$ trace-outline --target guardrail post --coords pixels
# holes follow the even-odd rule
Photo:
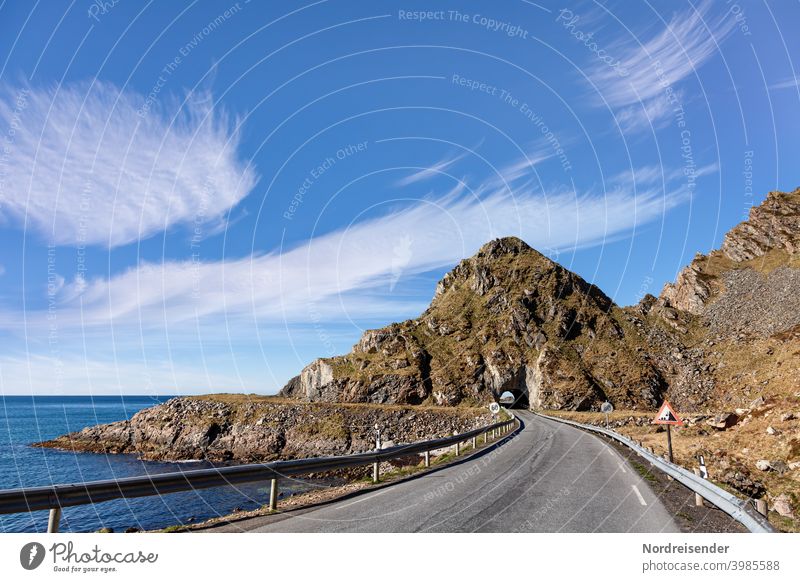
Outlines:
[[[455,455],[458,456],[460,455],[461,442],[460,441],[456,443]]]
[[[768,518],[768,508],[766,499],[760,498],[755,500],[756,509],[761,515]]]
[[[472,438],[472,448],[474,451],[477,447],[477,438],[478,437],[474,436]]]
[[[484,443],[485,444],[487,444],[488,440],[488,431],[487,431],[483,433]]]
[[[60,507],[55,507],[50,509],[48,521],[47,533],[58,533],[62,511]]]
[[[378,483],[379,481],[379,463],[374,461],[373,466],[373,483]]]
[[[431,467],[430,466],[430,451],[425,451],[424,454],[424,466],[427,468]]]
[[[703,497],[698,493],[695,493],[695,504],[697,507],[701,507],[704,505],[703,501]],[[696,476],[700,477],[702,474],[699,468],[694,468],[693,471]]]
[[[270,511],[274,511],[277,509],[278,493],[278,489],[277,478],[273,478],[271,481],[269,507]]]

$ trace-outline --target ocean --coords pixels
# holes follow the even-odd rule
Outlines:
[[[212,467],[210,463],[197,461],[180,463],[143,461],[132,455],[111,455],[69,452],[31,447],[32,443],[46,440],[93,425],[127,419],[140,410],[167,400],[170,396],[0,396],[0,490],[135,476]],[[269,483],[254,483],[131,499],[121,499],[90,505],[64,508],[60,531],[77,532],[92,532],[107,527],[119,532],[132,528],[148,530],[195,522],[230,513],[236,508],[244,510],[254,509],[268,503]],[[40,512],[0,515],[0,532],[45,532],[49,512]],[[280,482],[281,494],[287,495],[329,485],[322,481],[288,479]]]

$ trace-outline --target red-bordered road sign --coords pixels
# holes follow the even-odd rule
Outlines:
[[[665,399],[658,413],[651,423],[655,424],[674,425],[680,426],[683,425],[683,422],[668,402]]]

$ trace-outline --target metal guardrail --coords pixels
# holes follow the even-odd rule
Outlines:
[[[50,509],[48,532],[53,533],[58,531],[62,507],[99,503],[116,499],[143,497],[250,482],[271,480],[270,510],[277,507],[277,478],[321,472],[373,464],[373,482],[379,482],[379,463],[424,452],[425,467],[430,467],[430,452],[455,445],[456,456],[460,454],[462,443],[469,441],[476,447],[478,437],[483,436],[485,443],[508,432],[517,420],[512,415],[511,419],[448,437],[395,446],[380,450],[350,455],[310,458],[159,474],[89,482],[7,490],[0,490],[0,514],[23,513]]]
[[[596,426],[584,424],[535,412],[539,416],[607,436],[628,447],[662,471],[667,474],[729,515],[753,533],[771,533],[776,531],[765,517],[753,511],[747,501],[743,500],[684,468],[668,461],[652,453],[629,438],[615,431]]]

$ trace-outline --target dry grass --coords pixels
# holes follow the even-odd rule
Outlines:
[[[209,394],[187,397],[202,400],[220,402],[231,405],[239,405],[252,403],[257,404],[268,404],[292,406],[299,406],[323,409],[347,409],[366,410],[371,409],[389,411],[403,411],[414,412],[432,410],[438,413],[465,417],[486,412],[486,406],[469,406],[447,407],[432,405],[410,405],[388,404],[360,403],[328,402],[306,402],[274,395],[243,394],[233,393],[220,393],[218,394]]]

